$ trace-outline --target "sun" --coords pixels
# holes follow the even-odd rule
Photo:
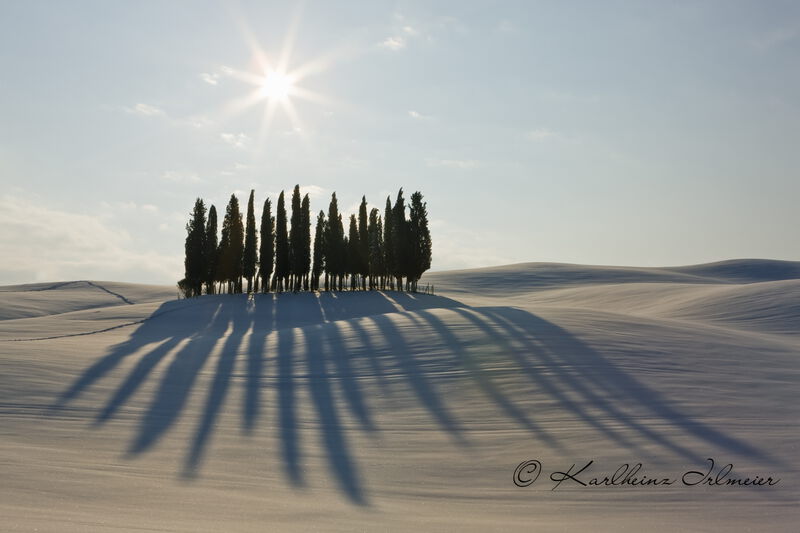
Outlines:
[[[292,93],[294,89],[294,77],[284,72],[276,71],[270,71],[264,77],[261,83],[260,90],[261,96],[280,101],[286,101]]]
[[[257,106],[263,106],[258,131],[255,156],[260,156],[264,147],[276,113],[281,112],[287,116],[291,129],[285,130],[302,138],[306,129],[301,120],[296,104],[301,101],[308,101],[323,105],[329,108],[338,104],[335,99],[308,88],[305,84],[308,78],[328,70],[336,59],[348,54],[349,48],[334,49],[300,64],[292,64],[292,54],[299,16],[297,14],[287,30],[282,49],[274,55],[268,55],[250,29],[244,16],[239,21],[243,35],[252,52],[252,60],[248,69],[240,70],[225,66],[221,73],[250,85],[251,89],[244,95],[226,103],[221,113],[220,123]]]

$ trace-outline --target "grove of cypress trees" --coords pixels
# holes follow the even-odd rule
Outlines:
[[[202,292],[202,285],[207,276],[205,227],[206,223],[206,209],[202,199],[197,197],[190,220],[186,225],[187,235],[185,242],[185,286],[188,290],[187,296],[199,296]]]
[[[287,230],[287,221],[284,196],[284,192],[281,191],[278,201],[276,219],[275,256],[275,276],[273,280],[273,287],[278,291],[282,291],[290,272],[289,257],[289,240]]]
[[[319,290],[319,279],[321,274],[325,267],[325,258],[324,254],[325,246],[324,241],[326,229],[325,214],[321,209],[317,218],[313,248],[313,261],[311,283],[311,290]],[[326,275],[325,288],[328,289],[327,278],[327,273]]]
[[[257,256],[257,240],[255,224],[254,205],[254,190],[251,191],[248,202],[246,218],[246,222],[242,264],[242,274],[247,281],[247,293],[252,292],[252,282],[256,272]]]
[[[430,268],[432,249],[427,207],[419,190],[412,195],[407,210],[401,187],[393,206],[389,196],[382,218],[379,208],[368,209],[366,198],[362,196],[357,214],[342,215],[339,211],[336,193],[332,194],[327,214],[321,210],[318,214],[312,246],[309,194],[301,195],[299,185],[295,185],[293,193],[290,231],[284,192],[279,194],[276,216],[272,217],[272,202],[265,200],[260,223],[261,242],[256,231],[253,189],[249,194],[245,225],[236,195],[232,194],[223,219],[219,241],[217,237],[218,215],[214,205],[206,212],[204,201],[198,197],[186,227],[185,258],[185,276],[178,284],[180,291],[188,297],[218,292],[241,293],[246,278],[248,293],[273,290],[320,290],[320,275],[325,274],[325,290],[342,291],[347,284],[351,290],[384,289],[417,291],[419,278]],[[348,222],[347,233],[343,224],[343,216]]]
[[[261,288],[264,293],[270,291],[270,280],[274,267],[275,243],[275,220],[271,213],[271,201],[266,198],[262,211],[260,229],[261,239],[259,253],[259,276],[261,279]]]
[[[218,229],[217,212],[215,206],[211,205],[209,209],[205,231],[205,259],[206,269],[204,281],[207,294],[214,294],[214,288],[216,279],[217,257],[218,240],[217,233]]]

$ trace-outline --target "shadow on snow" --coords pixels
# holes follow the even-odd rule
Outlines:
[[[306,392],[319,429],[319,445],[342,492],[355,504],[369,503],[343,421],[344,413],[367,435],[379,432],[363,383],[371,381],[387,399],[402,389],[414,397],[440,429],[458,445],[469,446],[468,431],[451,412],[440,389],[444,379],[468,379],[513,423],[553,449],[563,451],[566,445],[536,420],[536,413],[514,401],[499,381],[503,376],[490,368],[480,349],[461,335],[464,330],[475,331],[515,365],[512,371],[523,376],[528,389],[541,391],[561,408],[622,447],[638,451],[640,442],[651,443],[701,465],[705,460],[666,434],[638,421],[643,415],[719,448],[748,457],[770,460],[762,452],[678,411],[671,402],[560,327],[521,309],[509,307],[470,307],[445,297],[388,292],[341,293],[214,296],[166,302],[124,342],[87,368],[58,399],[53,408],[62,408],[129,358],[134,360],[132,368],[97,414],[93,425],[100,426],[114,417],[151,375],[160,379],[127,451],[130,457],[149,451],[179,418],[204,367],[212,360],[214,365],[194,432],[180,473],[187,479],[197,476],[231,386],[238,381],[243,389],[240,424],[243,435],[250,435],[264,418],[265,391],[273,391],[278,435],[286,478],[295,486],[305,486],[297,397]],[[427,348],[413,345],[417,329],[436,341],[445,354],[434,361],[418,357]],[[353,350],[341,333],[344,323],[359,349]],[[170,361],[165,368],[154,372],[161,361]],[[169,312],[176,320],[159,318]],[[370,337],[368,327],[381,334]]]

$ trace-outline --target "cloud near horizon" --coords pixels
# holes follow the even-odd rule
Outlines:
[[[112,275],[116,280],[145,283],[165,283],[171,279],[177,280],[181,274],[181,257],[138,248],[128,232],[115,226],[109,217],[80,214],[46,207],[33,199],[3,194],[0,198],[0,225],[7,229],[0,236],[0,249],[14,252],[4,254],[4,260],[0,266],[0,284],[7,284],[85,279],[107,279]],[[145,204],[139,207],[152,214],[155,206]]]

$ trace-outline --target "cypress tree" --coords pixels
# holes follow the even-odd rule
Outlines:
[[[394,261],[392,274],[397,279],[397,290],[403,290],[403,277],[407,278],[408,272],[408,251],[409,247],[407,222],[405,216],[405,201],[403,197],[403,191],[401,187],[398,193],[394,207],[392,209],[392,227],[393,245],[394,249],[393,254]]]
[[[291,290],[296,291],[299,289],[299,280],[301,268],[302,254],[302,236],[301,221],[302,217],[300,192],[299,185],[296,185],[293,192],[291,203],[291,226],[289,236],[289,269]]]
[[[358,247],[359,273],[361,277],[362,290],[366,290],[366,279],[369,274],[369,245],[368,226],[367,205],[365,196],[362,196],[362,200],[359,208],[358,223]]]
[[[218,238],[217,233],[218,227],[216,206],[211,205],[208,212],[208,216],[205,231],[205,253],[206,275],[204,279],[207,294],[214,294],[214,287],[216,279]]]
[[[324,241],[326,230],[325,216],[324,211],[320,210],[317,218],[313,248],[313,260],[311,286],[311,290],[319,290],[319,279],[321,274],[325,267],[325,258],[324,254],[325,246]],[[325,287],[327,291],[327,273]]]
[[[310,201],[307,193],[303,198],[301,205],[301,213],[300,226],[301,230],[300,247],[301,251],[300,270],[301,279],[302,279],[303,290],[309,290],[309,272],[311,265],[311,240]]]
[[[257,256],[257,241],[254,210],[254,190],[251,190],[248,202],[246,218],[246,223],[242,264],[242,273],[247,282],[247,293],[252,292],[252,282],[256,272]]]
[[[236,196],[232,194],[226,210],[226,214],[223,222],[222,239],[220,247],[220,265],[222,269],[223,278],[228,284],[228,293],[241,292],[242,286],[241,282],[244,241],[244,229],[238,200]]]
[[[387,196],[386,204],[383,221],[384,225],[384,253],[383,288],[386,288],[387,280],[390,289],[394,289],[394,281],[393,274],[395,266],[395,255],[393,223],[393,215],[390,197]]]
[[[225,287],[230,293],[230,285],[227,283],[230,276],[229,271],[230,270],[228,258],[230,254],[230,238],[231,226],[229,218],[229,213],[226,211],[221,230],[221,236],[216,256],[215,280],[221,284],[225,283]],[[220,292],[224,288],[220,286]]]
[[[202,199],[197,197],[190,220],[186,225],[187,235],[185,243],[185,270],[184,285],[188,291],[187,296],[199,296],[202,292],[202,285],[207,276],[207,270],[205,248],[206,209]]]
[[[325,259],[326,279],[329,275],[332,277],[331,284],[332,290],[341,290],[341,278],[343,275],[343,255],[342,251],[343,243],[343,230],[341,220],[341,216],[338,210],[338,203],[335,191],[332,195],[328,212],[328,220],[324,242],[325,247],[324,252]]]
[[[260,229],[261,239],[259,253],[259,276],[261,279],[261,287],[263,292],[268,292],[270,287],[270,280],[274,267],[275,243],[275,220],[271,213],[271,201],[266,198],[262,211]]]
[[[372,290],[379,286],[379,279],[383,272],[383,249],[382,244],[383,238],[380,212],[377,208],[373,208],[370,212],[368,226],[368,265],[369,287]]]
[[[284,285],[289,275],[289,241],[287,231],[287,223],[284,194],[283,190],[279,196],[277,207],[275,247],[276,254],[275,259],[275,277],[273,280],[273,287],[280,292],[284,289]]]
[[[349,225],[347,251],[348,269],[350,277],[350,289],[355,290],[358,285],[357,279],[361,268],[360,253],[360,240],[356,216],[351,213]]]
[[[423,273],[429,269],[431,265],[432,246],[430,233],[428,225],[427,204],[422,201],[423,195],[418,191],[411,195],[411,203],[409,215],[409,241],[411,245],[410,251],[410,270],[409,275],[411,278],[413,292],[417,290],[417,283]]]

